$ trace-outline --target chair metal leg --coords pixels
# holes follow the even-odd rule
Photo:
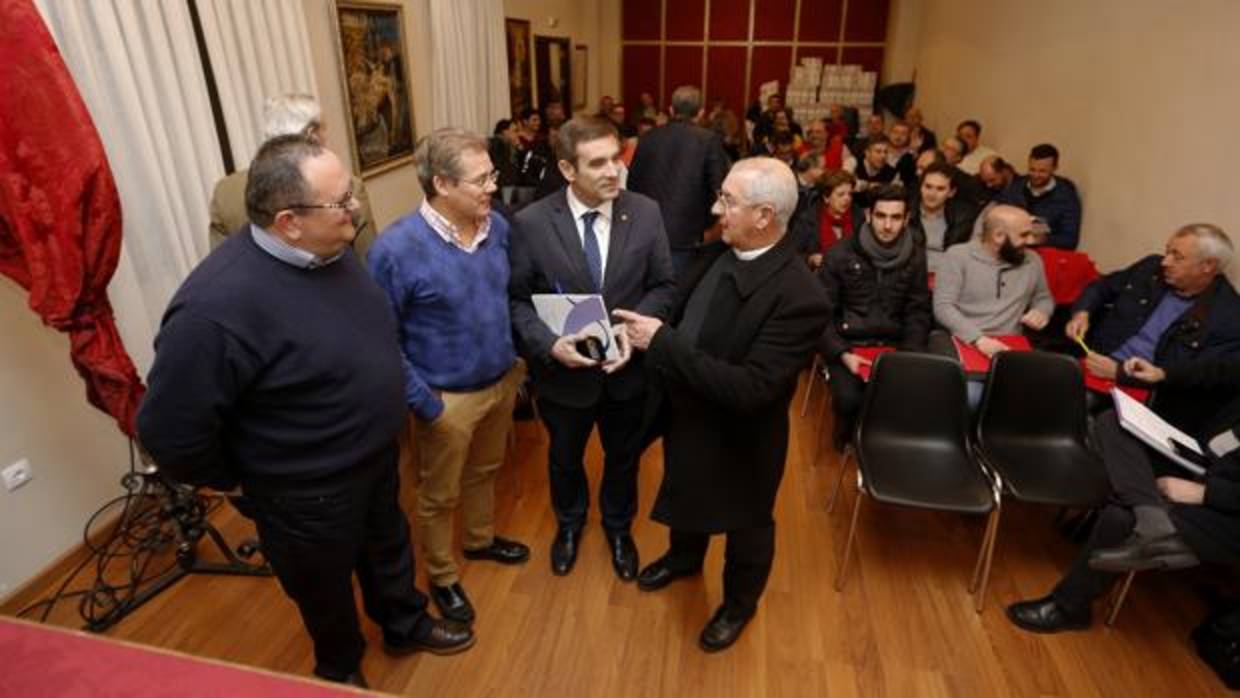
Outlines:
[[[1105,624],[1109,627],[1113,626],[1123,603],[1127,595],[1136,573],[1136,571],[1129,571],[1125,577],[1109,608]]]
[[[801,417],[804,418],[807,414],[813,388],[819,372],[818,370],[821,362],[821,356],[815,353],[810,369],[801,411]]]
[[[842,484],[844,478],[849,464],[854,455],[851,443],[846,448],[841,458],[840,467],[834,482],[829,499],[827,511],[829,515],[834,511]]]
[[[991,537],[994,533],[994,509],[988,516],[982,541],[968,588],[969,594],[975,594],[980,580],[982,567],[984,562],[984,553],[987,545]]]
[[[855,498],[854,508],[843,557],[841,561],[835,584],[835,588],[837,592],[842,591],[846,577],[856,534],[856,530],[862,501],[864,492],[859,488]]]
[[[981,577],[975,593],[975,611],[980,614],[984,607],[986,594],[993,558],[993,551],[997,537],[1001,512],[1001,505],[997,502],[990,515],[990,521],[988,525],[989,532],[988,539],[983,541],[982,551],[980,554],[984,556],[984,561],[979,560],[981,564]]]

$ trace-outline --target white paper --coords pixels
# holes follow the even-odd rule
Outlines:
[[[1172,439],[1201,455],[1203,451],[1197,441],[1168,423],[1143,404],[1117,388],[1112,388],[1111,393],[1114,399],[1120,424],[1131,433],[1169,459],[1197,475],[1205,475],[1205,469],[1175,453],[1171,445]]]
[[[604,348],[604,355],[607,360],[617,360],[621,355],[612,331],[610,317],[600,294],[533,294],[531,298],[539,318],[558,336],[573,334],[584,331],[587,335],[597,337]]]

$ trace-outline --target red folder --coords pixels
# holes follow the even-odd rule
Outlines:
[[[855,354],[871,362],[860,367],[858,376],[864,381],[868,382],[871,376],[874,362],[880,354],[894,351],[895,347],[885,346],[873,346],[869,347],[857,347],[850,349],[851,353]]]
[[[971,344],[968,344],[953,336],[953,342],[966,374],[987,374],[990,367],[990,358]],[[1032,351],[1032,347],[1027,338],[1021,335],[1009,335],[992,337],[1008,346],[1012,351]]]
[[[1080,361],[1084,377],[1086,389],[1110,395],[1111,388],[1117,387],[1122,391],[1139,402],[1145,402],[1149,395],[1149,390],[1128,386],[1118,386],[1115,381],[1097,376],[1089,371],[1085,364],[1085,360],[1083,357]]]

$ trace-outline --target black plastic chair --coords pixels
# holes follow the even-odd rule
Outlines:
[[[1042,352],[1003,352],[995,357],[986,384],[979,415],[976,444],[983,464],[997,474],[1003,492],[1022,502],[1077,508],[1092,508],[1103,504],[1110,491],[1110,482],[1101,460],[1088,446],[1084,379],[1078,362],[1067,356]]]
[[[854,442],[858,492],[856,497],[843,558],[836,581],[836,591],[842,590],[850,560],[863,493],[883,504],[989,516],[969,590],[975,597],[975,610],[982,611],[1000,510],[1000,492],[972,456],[968,436],[970,421],[966,399],[965,376],[959,364],[949,358],[931,355],[897,352],[878,356],[859,421]]]

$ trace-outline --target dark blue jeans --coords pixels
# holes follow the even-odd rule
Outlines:
[[[299,492],[297,483],[290,483],[288,494],[234,497],[236,509],[255,522],[265,556],[286,593],[297,605],[314,644],[317,676],[340,681],[358,669],[365,647],[353,594],[352,575],[357,574],[367,615],[384,630],[384,637],[398,644],[428,633],[432,624],[426,613],[427,597],[414,587],[414,563],[407,520],[398,503],[397,451],[394,447],[374,461],[334,479],[332,483]]]

